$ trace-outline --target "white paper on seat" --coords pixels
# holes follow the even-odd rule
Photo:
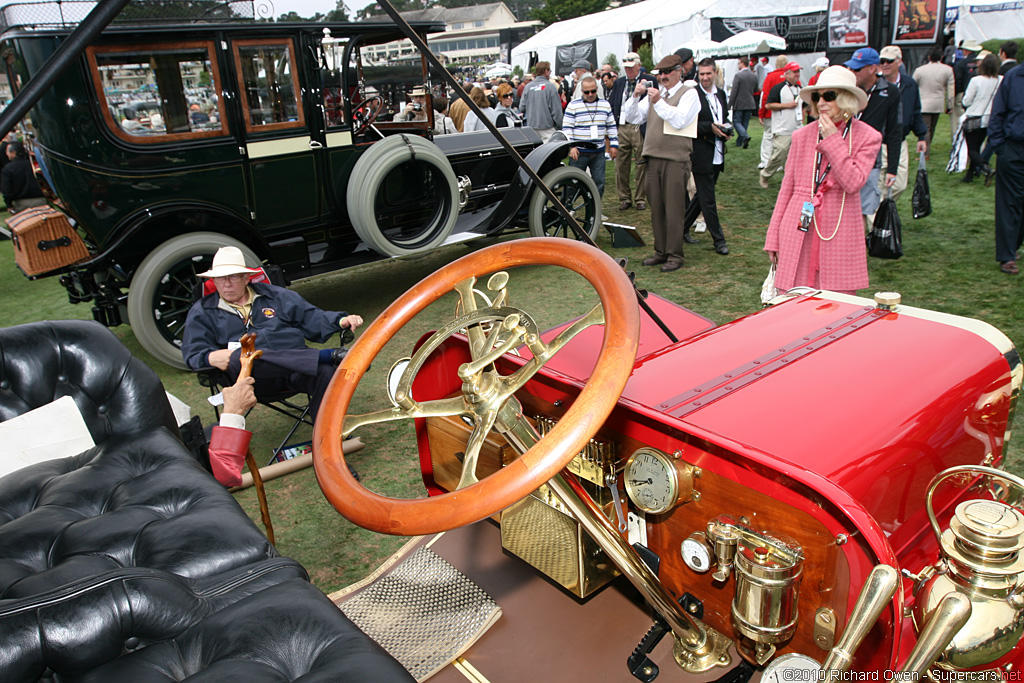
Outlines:
[[[19,416],[0,423],[0,478],[24,467],[44,461],[76,455],[94,446],[94,442],[77,406],[71,396],[66,396],[46,405]]]

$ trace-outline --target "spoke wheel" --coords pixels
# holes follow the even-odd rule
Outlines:
[[[591,177],[584,171],[574,167],[564,166],[555,169],[544,176],[543,181],[556,195],[592,240],[596,240],[601,223],[602,204],[596,185]],[[577,239],[569,223],[543,192],[535,188],[529,205],[529,228],[532,235],[538,237],[559,237]]]
[[[572,240],[554,250],[546,239],[522,239],[485,248],[451,263],[414,286],[387,309],[364,332],[337,371],[325,395],[313,435],[314,463],[319,484],[332,506],[352,522],[376,532],[399,535],[423,535],[464,526],[494,514],[530,493],[557,473],[590,441],[614,407],[633,368],[639,335],[639,315],[633,289],[624,271],[602,251]],[[603,347],[591,377],[563,418],[543,439],[516,460],[486,478],[456,491],[425,499],[395,499],[373,493],[356,482],[345,463],[341,442],[349,406],[359,381],[386,343],[423,308],[475,276],[525,265],[553,265],[567,268],[587,279],[600,297],[604,323]],[[448,405],[461,404],[469,398],[444,399]],[[417,417],[410,412],[397,417]]]

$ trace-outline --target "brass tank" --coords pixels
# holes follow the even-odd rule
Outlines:
[[[958,592],[971,601],[971,616],[967,623],[953,638],[938,664],[947,669],[978,669],[992,665],[1017,647],[1024,632],[1024,554],[1024,514],[1002,501],[977,499],[962,502],[956,508],[948,529],[940,531],[931,506],[932,494],[940,481],[955,474],[966,472],[988,474],[1017,485],[1024,491],[1024,481],[998,470],[981,466],[964,466],[949,469],[936,476],[929,488],[927,509],[940,543],[942,559],[935,574],[924,581],[917,591],[913,616],[916,631],[920,632],[946,595]]]

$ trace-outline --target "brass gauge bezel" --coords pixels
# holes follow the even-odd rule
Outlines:
[[[690,499],[693,493],[693,467],[679,459],[652,447],[641,447],[632,453],[626,463],[624,473],[626,493],[636,507],[647,514],[663,514],[673,509],[683,502]],[[643,455],[651,456],[660,465],[659,485],[668,485],[670,491],[665,505],[654,507],[644,504],[639,498],[638,486],[632,483],[631,472],[637,458]]]

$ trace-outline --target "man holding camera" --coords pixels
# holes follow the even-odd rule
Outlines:
[[[725,141],[732,135],[732,127],[729,121],[727,101],[724,91],[717,88],[714,81],[716,73],[715,62],[712,58],[705,58],[698,63],[697,71],[699,86],[696,90],[700,96],[700,111],[697,118],[697,136],[692,142],[691,165],[696,191],[692,200],[687,205],[684,222],[684,242],[693,244],[699,242],[688,231],[702,211],[708,230],[713,237],[716,254],[728,255],[728,250],[717,211],[715,188],[718,176],[724,169]]]
[[[403,111],[396,115],[394,120],[399,121],[427,121],[427,89],[423,86],[416,86],[408,93],[409,99]]]

